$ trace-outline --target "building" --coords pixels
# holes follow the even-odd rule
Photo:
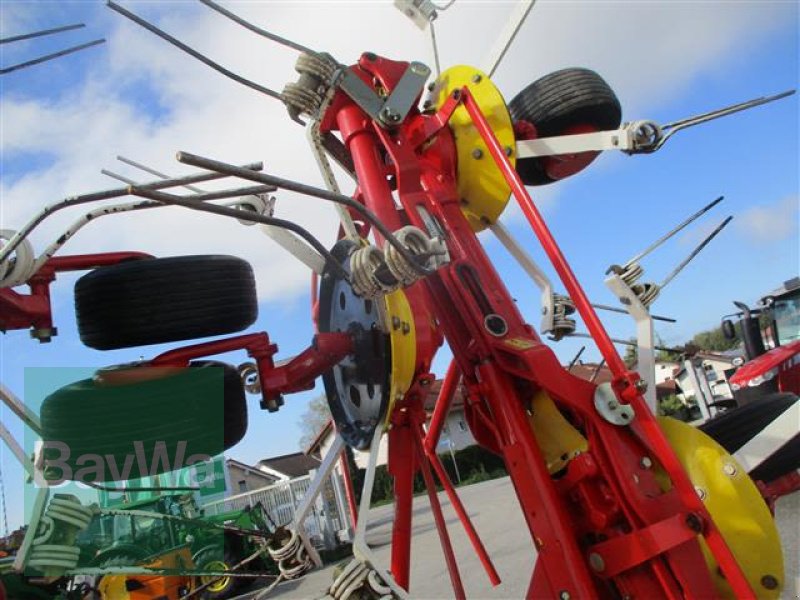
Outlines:
[[[710,390],[712,398],[709,402],[721,399],[733,399],[733,394],[728,383],[728,377],[735,369],[734,360],[742,354],[739,350],[715,353],[703,351],[696,353],[692,359],[698,371],[701,370]],[[694,381],[685,364],[675,372],[675,381],[687,400],[691,398],[697,399],[704,391],[695,389]]]
[[[270,476],[274,477],[278,480],[287,480],[303,476],[308,475],[310,471],[316,470],[319,466],[320,460],[313,456],[303,452],[297,452],[260,460],[257,464],[257,468]]]
[[[249,465],[230,458],[225,461],[227,472],[227,476],[229,483],[229,490],[231,494],[238,494],[262,488],[280,481],[283,478],[277,474],[272,474],[254,466]]]

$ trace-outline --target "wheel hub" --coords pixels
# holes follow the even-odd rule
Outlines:
[[[354,342],[354,352],[322,376],[330,409],[338,431],[349,446],[358,449],[368,448],[377,426],[382,424],[389,402],[391,362],[389,338],[384,329],[380,303],[357,296],[348,282],[326,267],[322,277],[319,305],[319,332],[343,332],[352,334]],[[333,247],[332,254],[344,265],[346,273],[350,274],[349,257],[359,246],[350,240],[341,240]]]

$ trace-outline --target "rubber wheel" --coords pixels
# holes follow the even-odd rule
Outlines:
[[[135,260],[93,270],[79,279],[75,287],[75,302],[80,340],[93,349],[106,350],[178,341],[238,332],[252,324],[257,316],[257,299],[253,271],[248,262],[235,257],[208,255]]]
[[[195,568],[199,570],[209,570],[213,571],[228,570],[239,562],[233,554],[227,551],[223,553],[221,548],[211,548],[200,551],[194,558]],[[249,582],[243,578],[229,577],[221,579],[205,590],[202,597],[209,600],[222,600],[230,597],[239,589]],[[201,586],[212,578],[199,576]]]
[[[91,379],[82,380],[59,389],[44,400],[41,410],[42,440],[62,442],[70,450],[68,459],[60,449],[48,450],[47,458],[63,461],[76,476],[78,470],[97,466],[104,473],[102,478],[86,477],[88,481],[112,481],[123,476],[121,472],[116,476],[108,467],[109,459],[115,460],[116,469],[121,470],[130,456],[135,456],[130,477],[140,476],[140,467],[134,442],[141,442],[146,460],[145,469],[160,473],[173,469],[176,462],[186,462],[192,455],[203,454],[213,457],[239,442],[247,430],[247,410],[243,384],[236,368],[216,361],[195,361],[186,368],[164,377],[120,385],[102,385]],[[169,465],[155,459],[157,442],[164,442]],[[100,455],[106,459],[98,463],[93,459],[86,462],[88,455]],[[181,459],[181,442],[185,443]]]
[[[575,127],[585,127],[589,130],[613,130],[618,128],[621,122],[621,105],[614,92],[601,76],[592,70],[581,68],[567,68],[549,74],[535,81],[522,90],[508,105],[513,122],[526,121],[536,126],[537,137],[548,137],[560,135]],[[548,157],[518,159],[516,169],[525,185],[533,186],[549,184],[556,180],[548,174],[546,168]],[[595,153],[581,169],[594,160]]]
[[[716,441],[732,454],[740,449],[793,404],[800,401],[796,395],[791,393],[773,393],[735,409],[725,412],[701,425],[700,429]],[[778,451],[750,472],[751,479],[768,482],[789,472],[800,468],[800,432]]]

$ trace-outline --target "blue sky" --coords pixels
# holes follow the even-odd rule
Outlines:
[[[103,167],[142,178],[114,160],[118,153],[173,174],[189,171],[173,160],[175,150],[188,150],[233,162],[264,160],[270,172],[316,184],[321,183],[300,127],[290,123],[282,106],[223,78],[95,2],[1,2],[3,36],[80,21],[88,28],[38,41],[0,47],[2,67],[94,37],[107,37],[108,45],[0,78],[0,168],[0,225],[17,230],[36,210],[65,196],[115,186],[98,172]],[[680,344],[700,330],[715,326],[736,300],[752,302],[798,272],[798,99],[792,98],[680,133],[654,156],[602,155],[586,172],[554,186],[530,190],[591,299],[610,305],[616,302],[601,282],[607,265],[624,261],[691,213],[721,194],[725,203],[643,262],[648,276],[659,282],[709,230],[730,213],[735,221],[661,294],[653,311],[679,319],[677,324],[657,327],[664,342]],[[680,3],[542,2],[538,3],[494,79],[509,100],[529,82],[559,67],[586,66],[601,72],[620,96],[625,120],[645,118],[663,122],[798,86],[798,5],[793,2]],[[308,273],[257,230],[205,216],[169,209],[128,217],[112,217],[88,227],[64,248],[64,253],[141,249],[160,255],[226,252],[251,260],[258,276],[261,316],[252,331],[267,330],[285,358],[306,347],[313,333],[309,320]],[[349,3],[249,2],[230,5],[257,23],[351,63],[364,50],[432,64],[426,37],[389,4]],[[193,2],[128,3],[175,35],[250,78],[278,89],[293,78],[293,52],[263,42]],[[22,396],[24,367],[99,367],[155,355],[170,346],[107,352],[90,351],[78,341],[72,303],[75,275],[64,275],[53,286],[54,317],[60,333],[50,345],[39,345],[20,330],[0,337],[1,380]],[[508,4],[460,1],[440,16],[437,26],[443,65],[480,64],[510,9]],[[259,411],[256,398],[250,398],[250,431],[229,455],[245,462],[297,450],[300,417],[315,391],[290,397],[277,415]],[[278,215],[295,219],[330,243],[335,233],[335,213],[315,200],[280,192]],[[496,241],[484,234],[481,238],[524,313],[538,325],[538,293]],[[2,464],[11,526],[19,523],[21,471],[3,447]],[[503,219],[543,266],[547,262],[518,211],[510,207]],[[79,211],[49,220],[31,239],[40,251]],[[629,319],[602,313],[606,326],[615,337],[631,337],[635,331]],[[584,342],[564,341],[553,347],[566,362]],[[21,440],[23,427],[4,409],[2,420]],[[434,367],[441,376],[447,363],[445,349]],[[229,362],[244,362],[245,355],[232,355]],[[598,358],[591,346],[583,358]],[[304,18],[313,7],[315,20]]]

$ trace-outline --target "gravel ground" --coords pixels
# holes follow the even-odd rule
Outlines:
[[[444,494],[440,496],[455,552],[459,562],[463,582],[468,598],[492,599],[524,597],[535,556],[527,528],[522,518],[509,478],[503,478],[458,489],[463,501],[500,575],[502,583],[493,589]],[[453,594],[434,523],[428,507],[427,496],[415,498],[410,596],[421,599],[451,598]],[[787,583],[782,597],[787,600],[800,599],[800,492],[780,500],[776,518],[783,543]],[[320,598],[332,582],[333,565],[308,574],[303,580],[280,584],[269,597],[283,600]],[[371,510],[367,539],[382,564],[389,565],[392,518],[392,505]],[[253,592],[242,596],[241,600],[252,598]]]

